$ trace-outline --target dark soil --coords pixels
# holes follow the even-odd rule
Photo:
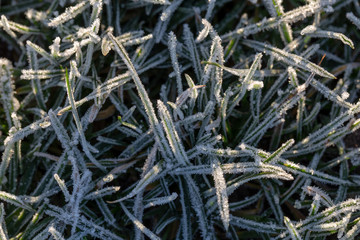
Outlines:
[[[0,38],[0,58],[6,58],[12,62],[16,62],[18,58],[18,54],[13,50],[9,50],[8,48],[8,44]]]

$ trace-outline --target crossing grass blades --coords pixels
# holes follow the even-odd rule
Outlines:
[[[0,240],[159,239],[358,239],[360,235],[360,131],[360,59],[359,50],[360,6],[358,0],[250,0],[246,1],[224,0],[124,0],[2,0],[0,4],[0,94],[1,98],[0,119]]]

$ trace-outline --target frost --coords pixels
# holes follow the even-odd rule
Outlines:
[[[288,217],[284,217],[284,222],[287,227],[289,232],[292,239],[300,240],[301,238],[299,234],[294,226],[291,222],[289,218]]]
[[[0,205],[0,237],[5,240],[8,240],[9,239],[7,235],[7,231],[6,226],[4,220],[5,213],[4,209],[4,205],[2,202]]]
[[[66,186],[64,181],[61,179],[60,178],[58,175],[59,174],[54,174],[54,177],[61,189],[65,197],[65,200],[67,203],[70,199],[70,195],[68,190]]]
[[[122,208],[123,209],[125,213],[138,229],[139,229],[152,240],[160,240],[160,238],[153,233],[147,228],[138,220],[130,213],[122,203],[120,203]]]
[[[170,146],[177,161],[181,164],[187,165],[189,162],[188,158],[175,127],[170,115],[164,104],[160,101],[158,101],[157,105],[159,110],[160,116],[162,121],[161,121],[167,137]]]
[[[19,197],[9,193],[2,191],[0,191],[0,198],[1,200],[16,206],[27,210],[29,211],[33,211],[33,209],[20,198]]]
[[[170,54],[171,59],[176,76],[177,85],[178,91],[178,95],[179,95],[183,92],[182,83],[180,72],[180,68],[177,57],[176,50],[176,41],[177,41],[176,37],[173,32],[170,32],[169,37],[169,41],[168,43]]]
[[[166,204],[175,200],[175,199],[179,196],[175,193],[171,194],[170,196],[158,198],[156,199],[152,199],[148,201],[150,203],[148,203],[143,207],[146,208],[152,207],[154,206]]]
[[[204,27],[199,33],[196,39],[197,44],[198,43],[204,40],[208,35],[210,31],[213,31],[213,27],[211,25],[206,19],[202,19],[202,23],[204,26]],[[211,1],[214,2],[216,1]]]
[[[212,164],[213,172],[213,176],[215,183],[216,193],[217,197],[217,201],[221,218],[226,231],[228,231],[230,218],[229,220],[229,206],[227,193],[226,188],[226,184],[225,180],[219,161],[215,159]]]
[[[360,29],[360,19],[355,16],[352,12],[348,12],[346,15],[347,18],[359,29]]]
[[[59,240],[64,240],[64,238],[61,234],[61,233],[56,230],[53,226],[50,226],[49,230],[48,230],[54,238],[54,239]]]
[[[313,72],[321,76],[331,78],[336,78],[335,76],[328,72],[324,69],[313,63],[301,57],[294,54],[289,53],[282,50],[260,42],[249,40],[245,40],[244,43],[250,47],[257,49],[255,50],[264,51],[267,55],[272,55],[277,59],[295,67],[298,67],[303,69],[309,71]]]
[[[184,1],[182,0],[176,0],[172,2],[171,3],[167,8],[166,7],[160,16],[159,20],[154,30],[155,41],[158,43],[162,38],[165,32],[166,28],[170,21],[171,17],[176,10],[181,4]]]
[[[66,9],[66,11],[50,21],[48,24],[48,26],[53,27],[55,27],[68,21],[72,19],[78,15],[82,12],[88,7],[89,7],[88,1],[86,0],[87,1],[82,1],[76,5],[74,6],[72,6]]]
[[[330,31],[327,31],[319,29],[312,25],[309,26],[305,28],[301,31],[301,35],[307,35],[313,37],[328,38],[332,38],[337,39],[341,41],[345,44],[350,46],[350,47],[354,49],[354,45],[351,39],[350,39],[346,36],[344,34]]]
[[[260,89],[264,87],[264,85],[262,81],[251,81],[249,85],[248,86],[247,90]]]
[[[0,58],[0,153],[0,200],[0,239],[67,239],[71,240],[84,239],[223,239],[327,239],[336,236],[340,239],[357,239],[360,234],[360,199],[356,196],[360,179],[356,169],[360,163],[360,149],[352,139],[360,128],[359,73],[359,52],[355,47],[358,37],[360,6],[358,1],[322,0],[291,1],[273,0],[252,1],[136,0],[129,1],[107,0],[8,1],[0,5],[0,34],[3,45],[1,49],[7,58]]]

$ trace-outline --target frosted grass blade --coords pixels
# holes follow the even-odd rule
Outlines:
[[[90,151],[87,141],[86,141],[82,125],[77,111],[75,105],[74,94],[72,88],[72,86],[74,83],[76,75],[79,76],[79,74],[76,67],[76,62],[72,60],[71,64],[70,77],[68,74],[66,69],[66,78],[65,76],[66,88],[68,97],[71,107],[72,112],[80,137],[82,146],[86,155],[92,163],[102,170],[105,170],[105,167],[100,164],[93,156]]]
[[[360,29],[360,19],[355,16],[352,12],[348,12],[346,15],[347,18],[359,29]]]
[[[110,39],[113,43],[116,51],[120,56],[128,68],[134,81],[137,88],[138,92],[147,114],[149,119],[148,118],[151,128],[153,129],[156,140],[159,144],[162,154],[164,154],[166,160],[171,159],[172,154],[171,153],[170,148],[167,143],[163,141],[165,138],[163,130],[160,126],[153,107],[148,95],[135,69],[133,65],[130,60],[126,51],[120,42],[110,33],[108,35]]]
[[[341,41],[345,44],[349,46],[353,49],[354,49],[354,44],[351,39],[344,35],[344,34],[336,32],[328,31],[323,30],[319,29],[312,25],[309,26],[305,28],[301,31],[301,35],[306,35],[311,37],[320,38],[331,38],[336,39]]]
[[[33,92],[40,107],[44,110],[48,109],[46,107],[46,106],[42,89],[41,88],[41,84],[39,79],[38,78],[34,78],[36,79],[31,80],[31,84]],[[35,51],[28,46],[26,47],[27,51],[27,54],[30,68],[36,70],[34,71],[38,70],[39,66],[38,64],[38,60],[36,56]]]
[[[232,225],[237,226],[242,229],[246,229],[246,230],[262,232],[267,233],[278,233],[283,230],[285,230],[285,228],[276,224],[272,222],[268,223],[262,223],[252,220],[246,219],[241,217],[231,216],[231,220],[233,220],[229,223]]]
[[[214,179],[216,192],[217,200],[218,205],[221,218],[226,231],[228,231],[230,218],[229,217],[229,206],[227,193],[226,188],[226,184],[222,169],[221,169],[219,161],[216,159],[214,159],[212,165],[212,169],[213,173],[212,174]]]
[[[16,206],[27,210],[33,212],[34,210],[19,197],[15,195],[2,191],[0,191],[0,199],[11,204]]]
[[[174,124],[168,111],[162,101],[158,100],[157,104],[162,122],[162,124],[166,133],[170,146],[178,162],[183,165],[188,165],[189,161],[184,148],[183,144],[182,144],[174,125]]]
[[[68,190],[66,186],[64,181],[60,178],[58,174],[54,174],[54,177],[56,181],[60,187],[64,195],[66,203],[67,202],[70,200],[70,195]]]
[[[198,50],[194,40],[193,34],[192,34],[188,25],[186,23],[184,26],[184,33],[185,43],[190,54],[191,59],[192,63],[192,66],[195,72],[198,83],[202,82],[201,81],[202,75],[202,69],[200,63],[200,59]]]
[[[159,240],[162,239],[157,236],[147,228],[137,219],[130,213],[122,203],[120,203],[121,206],[125,213],[134,224],[137,228],[138,228],[147,236],[152,240]]]
[[[244,96],[247,90],[256,71],[259,67],[261,65],[262,53],[257,53],[259,54],[256,54],[255,58],[248,72],[245,77],[241,82],[241,84],[240,91],[237,93],[232,101],[232,102],[227,111],[227,115],[230,115],[230,111],[231,113],[233,109],[237,106]]]
[[[184,178],[187,184],[188,189],[190,194],[189,194],[192,207],[196,213],[199,224],[199,225],[203,239],[209,239],[210,235],[208,221],[207,217],[199,190],[191,176],[185,176]]]
[[[162,163],[158,163],[138,182],[133,190],[128,194],[124,197],[115,201],[111,201],[108,203],[115,203],[120,202],[127,199],[131,198],[140,192],[145,189],[146,186],[152,182],[153,182],[161,177],[165,174],[164,169],[164,168],[162,165]]]
[[[2,203],[0,203],[0,238],[4,240],[8,240],[9,239],[7,233],[6,224],[4,220],[5,212],[4,208],[4,204]]]
[[[53,226],[50,226],[49,230],[48,230],[54,238],[56,240],[65,240],[65,239],[61,234],[61,233],[56,230]]]
[[[286,142],[278,149],[271,154],[268,158],[263,161],[265,163],[270,162],[268,163],[276,162],[280,157],[282,153],[283,153],[292,146],[295,142],[293,139],[291,139]]]
[[[313,72],[323,77],[326,77],[332,79],[336,79],[336,77],[321,67],[311,62],[306,59],[294,54],[290,53],[287,52],[273,46],[256,41],[250,40],[243,40],[243,43],[251,48],[253,48],[259,51],[264,51],[264,53],[275,57],[276,59],[292,66],[300,68],[310,72]]]
[[[66,22],[74,18],[81,13],[87,8],[90,6],[89,1],[87,0],[83,1],[82,1],[74,6],[72,6],[66,9],[64,13],[61,14],[55,18],[50,20],[50,21],[48,24],[48,26],[53,27],[57,27],[57,26]]]
[[[289,232],[292,239],[293,240],[300,240],[302,239],[292,223],[291,222],[289,218],[285,216],[284,218],[284,222],[286,226],[287,227]]]
[[[182,83],[180,72],[180,69],[178,61],[176,52],[176,48],[177,40],[175,34],[172,32],[170,32],[169,35],[168,45],[170,53],[170,55],[173,67],[174,70],[176,75],[177,87],[178,95],[179,95],[183,92]]]
[[[148,200],[148,203],[143,207],[146,208],[152,207],[154,206],[167,204],[173,201],[179,196],[175,192],[170,195],[165,197],[155,198],[157,199],[152,199]]]
[[[231,32],[224,35],[223,38],[227,38],[235,35],[246,36],[258,33],[262,31],[274,28],[279,26],[284,23],[292,24],[312,15],[313,15],[321,10],[321,4],[329,4],[328,2],[320,3],[316,2],[312,2],[308,4],[297,8],[290,11],[286,12],[279,17],[263,18],[260,22],[243,27]],[[330,3],[333,4],[333,2]]]

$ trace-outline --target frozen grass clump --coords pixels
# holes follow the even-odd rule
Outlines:
[[[0,2],[0,138],[1,142],[0,183],[0,240],[81,239],[355,239],[360,236],[360,131],[360,103],[359,99],[360,59],[359,43],[360,9],[358,1],[322,0],[254,0],[250,1],[212,0],[206,1],[184,0],[64,0],[24,1],[9,0]]]

